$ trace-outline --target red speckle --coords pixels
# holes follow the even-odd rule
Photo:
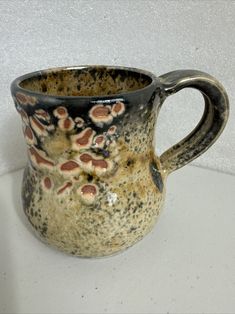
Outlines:
[[[47,118],[48,115],[44,110],[40,109],[39,110],[35,110],[35,113],[38,115],[44,117],[42,118]]]
[[[58,114],[62,115],[66,114],[66,110],[62,107],[59,107],[57,110]]]
[[[116,132],[117,128],[115,125],[113,125],[108,129],[108,133],[112,135]]]
[[[17,92],[16,95],[16,97],[19,102],[24,104],[27,103],[27,96],[21,93]]]
[[[69,118],[66,118],[64,121],[64,128],[66,128],[66,129],[70,128],[71,124],[71,122]]]
[[[58,189],[57,193],[58,195],[63,193],[64,191],[72,186],[72,183],[70,182],[66,182],[62,187]]]
[[[25,105],[27,104],[31,105],[35,105],[36,101],[36,98],[32,96],[28,96],[22,93],[18,92],[16,94],[16,98],[21,104]]]
[[[31,140],[33,140],[34,136],[33,137],[33,133],[30,127],[28,126],[26,126],[24,133],[24,135],[30,139]]]
[[[42,109],[37,109],[39,110],[35,110],[35,114],[39,117],[44,119],[45,120],[49,120],[50,118],[49,114],[45,111]]]
[[[97,105],[93,106],[89,112],[89,116],[94,123],[101,127],[105,123],[109,124],[112,122],[113,118],[111,114],[111,107],[109,106],[105,106],[102,104]]]
[[[109,108],[106,107],[102,105],[98,105],[100,106],[96,106],[92,112],[92,115],[97,118],[106,117],[108,116],[110,112]]]
[[[84,135],[76,140],[76,143],[80,145],[87,145],[89,143],[89,139],[92,134],[93,134],[93,130],[91,128],[87,128],[87,130],[85,130]]]
[[[62,164],[60,168],[62,172],[63,171],[70,171],[75,169],[80,167],[79,166],[75,161],[71,160],[69,161],[68,161]]]
[[[47,189],[51,189],[52,185],[52,182],[50,178],[49,177],[45,177],[44,180],[44,185]]]
[[[68,118],[63,118],[59,119],[58,124],[59,128],[64,131],[71,131],[74,127],[75,124],[74,123],[73,119],[70,117],[66,117]]]
[[[72,149],[78,151],[79,151],[82,149],[89,148],[92,144],[93,138],[95,134],[95,132],[92,128],[88,127],[79,133],[71,136],[72,145]]]
[[[92,156],[88,155],[90,154],[84,153],[81,155],[79,156],[81,157],[79,157],[82,162],[87,163],[93,159]]]
[[[122,107],[123,106],[119,103],[116,103],[113,108],[114,111],[118,113],[121,109]]]
[[[68,116],[67,109],[65,107],[59,106],[61,107],[57,107],[56,110],[55,108],[53,112],[54,116],[58,118],[58,119],[65,118]]]
[[[96,159],[94,158],[90,155],[86,153],[84,153],[79,157],[82,162],[87,163],[91,161],[92,162],[92,166],[99,168],[106,169],[108,168],[108,164],[106,160],[102,159]]]
[[[32,116],[31,120],[41,131],[45,131],[45,127],[43,125],[37,118],[33,117]]]
[[[75,120],[77,127],[79,127],[79,128],[83,126],[84,124],[84,120],[82,118],[78,117],[76,117]]]
[[[95,168],[96,167],[107,169],[108,168],[108,164],[107,161],[100,159],[102,160],[98,160],[94,159],[92,160],[92,164]]]
[[[43,155],[39,153],[41,152],[34,147],[30,147],[29,150],[30,154],[35,158],[37,164],[43,164],[49,166],[54,166],[54,162],[51,161],[42,156]]]
[[[35,105],[36,101],[37,101],[35,97],[31,96],[28,96],[27,99],[28,104],[31,105]]]
[[[123,102],[117,102],[117,103],[113,105],[112,110],[112,115],[115,117],[122,114],[122,112],[123,114],[125,110],[125,106]]]
[[[84,194],[90,194],[95,195],[97,194],[97,190],[95,186],[93,185],[88,184],[84,185],[81,189],[81,192]]]
[[[24,110],[22,109],[20,109],[19,112],[23,120],[28,121],[28,116]]]
[[[103,142],[104,140],[104,136],[100,135],[101,136],[97,136],[95,140],[96,143],[99,144]]]

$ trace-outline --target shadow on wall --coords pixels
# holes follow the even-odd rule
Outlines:
[[[26,153],[26,147],[22,131],[21,119],[15,110],[15,113],[11,111],[9,116],[5,118],[2,122],[2,130],[3,130],[1,142],[2,151],[0,153],[1,156],[0,175],[14,170],[19,169],[25,166],[27,158]],[[12,101],[11,105],[14,106],[13,101]]]
[[[8,209],[3,197],[0,197],[0,208],[1,212],[0,215],[1,219],[0,226],[1,224],[0,233],[0,313],[17,313],[19,309],[18,306],[18,295],[17,297],[19,286],[17,280],[16,268],[14,265],[14,241],[10,233],[13,231],[10,229],[15,227],[10,220],[11,214],[6,212]]]
[[[4,314],[7,313],[16,313],[18,309],[17,292],[18,286],[17,288],[16,276],[14,267],[13,258],[11,252],[12,248],[9,242],[8,232],[7,228],[8,224],[4,222],[1,225],[1,231],[0,260],[0,313]],[[2,204],[0,204],[0,205],[2,209]]]

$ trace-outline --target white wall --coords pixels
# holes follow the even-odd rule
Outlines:
[[[66,65],[89,64],[116,64],[143,68],[154,72],[159,75],[175,69],[193,68],[208,72],[220,80],[227,89],[232,107],[235,99],[235,46],[234,41],[235,17],[235,2],[231,1],[119,1],[45,1],[18,1],[0,0],[0,79],[0,174],[21,167],[25,164],[25,148],[21,130],[20,120],[15,111],[9,90],[10,83],[15,77],[25,73],[44,68]],[[195,90],[185,90],[167,100],[163,106],[158,125],[158,152],[162,151],[187,134],[198,121],[202,111],[202,97]],[[235,150],[235,112],[232,108],[229,122],[223,134],[213,147],[205,154],[196,160],[195,164],[228,172],[235,173],[235,164],[234,160]]]

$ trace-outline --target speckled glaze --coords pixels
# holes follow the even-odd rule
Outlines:
[[[171,72],[158,78],[146,71],[131,68],[100,66],[79,66],[44,70],[25,75],[15,80],[10,87],[17,110],[22,118],[24,136],[27,144],[28,162],[23,178],[22,195],[24,211],[38,236],[46,243],[70,254],[85,257],[97,257],[111,255],[128,248],[141,239],[152,229],[160,213],[164,200],[166,179],[168,174],[194,159],[207,149],[216,139],[222,131],[228,118],[228,100],[225,90],[214,78],[202,72],[190,70]],[[205,100],[205,112],[199,124],[188,137],[168,150],[160,157],[156,156],[152,144],[156,117],[165,98],[185,87],[195,87],[203,93]]]

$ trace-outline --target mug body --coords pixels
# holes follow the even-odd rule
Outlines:
[[[164,183],[165,179],[159,160],[152,145],[156,115],[162,103],[160,82],[153,74],[133,68],[98,66],[79,66],[44,70],[25,75],[12,82],[11,90],[17,110],[22,118],[24,136],[27,145],[28,161],[23,177],[22,196],[24,211],[37,235],[45,242],[69,254],[86,257],[96,257],[110,255],[128,248],[146,235],[153,227],[162,207],[165,191]]]

